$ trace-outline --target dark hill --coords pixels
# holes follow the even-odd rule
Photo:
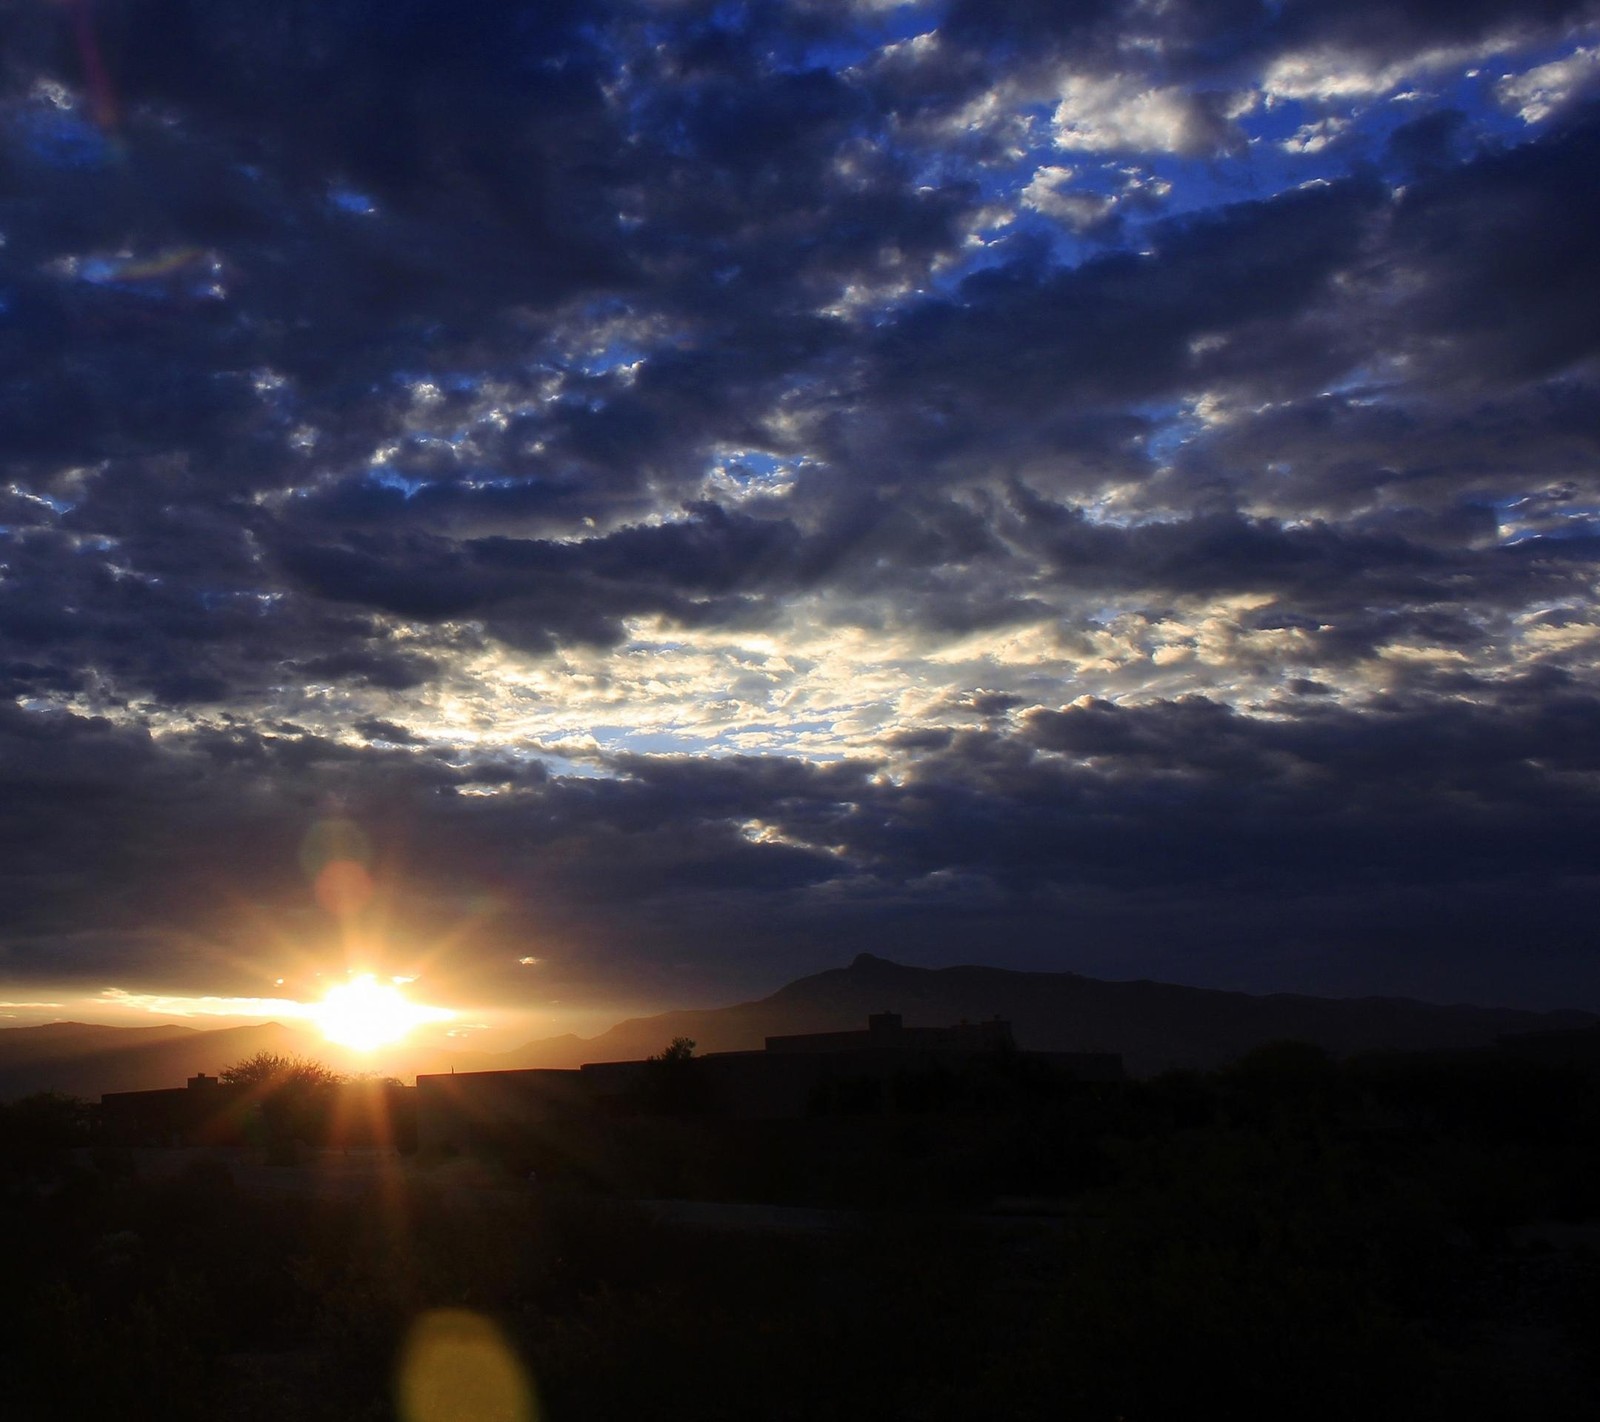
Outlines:
[[[48,1090],[94,1099],[105,1092],[175,1087],[201,1072],[213,1074],[225,1066],[261,1052],[326,1057],[326,1044],[276,1023],[202,1031],[180,1026],[124,1028],[67,1023],[0,1031],[0,1100]]]
[[[40,1062],[81,1055],[116,1047],[131,1047],[195,1035],[193,1029],[172,1024],[130,1028],[66,1021],[0,1031],[0,1071],[31,1062]]]
[[[868,1013],[888,1009],[902,1013],[908,1025],[942,1025],[998,1015],[1012,1021],[1019,1046],[1035,1050],[1120,1051],[1130,1072],[1145,1076],[1171,1066],[1206,1068],[1222,1064],[1267,1041],[1290,1038],[1316,1042],[1337,1055],[1373,1049],[1433,1050],[1489,1045],[1503,1035],[1589,1027],[1597,1022],[1593,1014],[1448,1006],[1395,998],[1331,999],[1282,994],[1261,996],[1144,981],[1110,982],[1068,973],[1021,972],[987,967],[916,968],[863,953],[851,965],[794,981],[765,999],[724,1008],[679,1011],[625,1021],[596,1038],[534,1042],[502,1059],[504,1065],[570,1066],[586,1061],[632,1059],[658,1051],[675,1036],[691,1036],[701,1052],[759,1049],[767,1035],[863,1027]]]
[[[1012,1022],[1019,1045],[1032,1050],[1091,1050],[1120,1052],[1130,1073],[1144,1076],[1171,1066],[1213,1068],[1267,1041],[1290,1038],[1316,1042],[1337,1055],[1373,1049],[1433,1050],[1483,1046],[1517,1034],[1600,1033],[1600,1019],[1583,1011],[1546,1013],[1432,1004],[1390,997],[1341,1000],[1292,995],[1258,996],[1145,981],[1110,982],[1068,973],[1021,972],[973,966],[925,970],[863,953],[848,966],[796,980],[764,999],[722,1008],[683,1010],[624,1021],[595,1038],[568,1036],[531,1042],[504,1055],[440,1049],[398,1050],[380,1068],[409,1077],[413,1072],[577,1066],[585,1062],[636,1059],[659,1051],[676,1036],[691,1037],[701,1052],[760,1049],[767,1035],[860,1028],[871,1011],[897,1010],[911,1026],[936,1026],[1000,1015]],[[177,1026],[122,1028],[63,1023],[0,1031],[0,1100],[47,1089],[93,1098],[105,1092],[179,1086],[197,1072],[211,1073],[261,1051],[312,1057],[345,1071],[381,1065],[343,1056],[318,1035],[275,1024],[203,1031]]]

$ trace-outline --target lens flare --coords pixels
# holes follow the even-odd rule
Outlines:
[[[361,863],[351,860],[332,860],[318,873],[313,886],[314,896],[321,907],[337,919],[346,919],[358,913],[372,899],[374,887],[370,874]]]
[[[506,1338],[489,1319],[469,1311],[452,1309],[427,1312],[414,1324],[401,1357],[397,1388],[402,1422],[535,1422],[539,1411],[528,1376]]]
[[[317,821],[307,833],[301,847],[300,858],[302,867],[312,883],[314,895],[320,906],[332,916],[347,924],[373,900],[375,888],[371,872],[373,853],[370,839],[357,823],[346,818],[334,817]]]
[[[400,1041],[414,1028],[425,1023],[448,1021],[456,1015],[451,1010],[410,1002],[396,985],[378,981],[371,973],[359,975],[327,992],[310,1015],[330,1042],[360,1051],[368,1051]]]
[[[95,121],[103,131],[112,132],[117,128],[120,117],[118,100],[99,44],[89,0],[66,0],[91,102],[91,110]]]

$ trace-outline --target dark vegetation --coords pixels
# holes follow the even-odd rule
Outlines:
[[[804,1122],[740,1125],[698,1115],[688,1050],[662,1058],[661,1100],[616,1120],[567,1124],[505,1147],[502,1169],[426,1162],[361,1200],[251,1190],[227,1163],[202,1159],[167,1180],[140,1177],[135,1157],[94,1144],[85,1108],[65,1098],[33,1098],[0,1111],[0,1223],[8,1242],[0,1336],[8,1417],[27,1418],[386,1418],[398,1340],[425,1308],[462,1306],[496,1318],[535,1376],[548,1419],[1037,1419],[1581,1417],[1599,1379],[1600,1265],[1577,1222],[1600,1219],[1600,1092],[1585,1071],[1498,1054],[1369,1057],[1336,1064],[1315,1048],[1281,1043],[1218,1072],[1080,1087],[1004,1059],[898,1083],[894,1112],[857,1115],[845,1089]],[[691,1229],[659,1221],[627,1197],[666,1193],[867,1208],[832,1231],[800,1235]],[[537,1156],[539,1188],[518,1180]]]
[[[416,1150],[415,1093],[394,1078],[345,1076],[311,1059],[263,1051],[225,1068],[217,1079],[197,1078],[206,1087],[108,1095],[102,1099],[94,1129],[97,1144],[128,1146],[196,1145],[250,1147],[273,1165],[293,1165],[314,1150],[388,1147],[408,1152]]]
[[[296,1143],[317,1143],[324,1139],[332,1124],[334,1096],[344,1077],[316,1061],[262,1051],[221,1071],[220,1085],[237,1093],[244,1131],[265,1147],[274,1163],[290,1163],[295,1157]]]

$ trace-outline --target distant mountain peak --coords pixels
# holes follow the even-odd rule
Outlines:
[[[722,1008],[683,1010],[628,1020],[595,1038],[526,1044],[516,1065],[563,1065],[644,1057],[678,1035],[693,1037],[702,1053],[760,1050],[764,1037],[863,1029],[871,1013],[902,1013],[907,1026],[934,1027],[1001,1018],[1011,1023],[1019,1046],[1038,1051],[1110,1051],[1120,1053],[1131,1074],[1148,1075],[1172,1067],[1212,1069],[1272,1040],[1291,1039],[1313,1042],[1338,1055],[1377,1050],[1453,1050],[1491,1045],[1503,1033],[1591,1025],[1591,1014],[1446,1007],[1410,1002],[1363,1002],[1300,996],[1263,996],[1152,981],[1108,981],[1061,971],[1022,971],[976,964],[933,968],[903,964],[863,951],[846,964],[794,980],[763,999]]]
[[[868,952],[860,952],[849,965],[849,972],[859,972],[888,969],[903,970],[904,965],[899,964]]]

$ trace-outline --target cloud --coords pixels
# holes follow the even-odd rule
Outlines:
[[[1052,117],[1054,145],[1066,151],[1127,151],[1143,153],[1211,154],[1232,143],[1225,110],[1230,105],[1226,96],[1193,92],[1177,87],[1150,87],[1136,75],[1088,76],[1068,74],[1062,83],[1059,102]]]
[[[0,18],[0,751],[4,971],[41,1001],[56,980],[246,998],[288,944],[320,963],[340,951],[298,868],[298,842],[329,805],[347,806],[382,840],[396,953],[450,957],[467,992],[526,993],[528,956],[566,1001],[636,981],[640,998],[765,985],[855,946],[974,956],[989,942],[1030,961],[1291,986],[1272,946],[1323,986],[1558,996],[1592,989],[1575,955],[1593,807],[1582,759],[1596,676],[1597,407],[1592,4],[1464,3],[790,5],[153,4],[93,12],[112,94],[92,85],[61,7],[10,7]],[[1539,933],[1537,988],[1509,948]]]
[[[1600,71],[1600,47],[1579,48],[1567,56],[1502,79],[1496,86],[1496,94],[1502,104],[1511,109],[1527,124],[1540,123],[1565,107],[1579,95],[1592,88]]]

